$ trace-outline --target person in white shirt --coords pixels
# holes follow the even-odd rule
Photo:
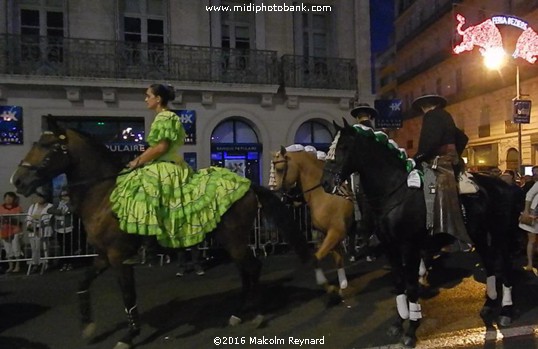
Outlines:
[[[525,207],[520,220],[527,218],[527,219],[532,218],[532,225],[525,224],[522,222],[519,226],[527,232],[528,239],[526,251],[527,253],[527,264],[524,268],[525,270],[530,271],[537,273],[533,266],[534,247],[536,242],[536,235],[538,232],[538,225],[536,222],[536,218],[538,214],[537,205],[538,207],[538,182],[535,182],[533,186],[529,190],[526,194],[525,199]]]
[[[47,196],[44,192],[38,192],[35,197],[35,201],[28,209],[26,221],[26,229],[28,233],[32,254],[30,263],[32,266],[31,272],[38,272],[38,266],[43,262],[43,269],[47,269],[47,261],[41,261],[41,250],[43,250],[43,254],[46,259],[48,257],[49,245],[53,231],[50,222],[52,215],[48,213],[48,210],[54,206],[48,201]]]

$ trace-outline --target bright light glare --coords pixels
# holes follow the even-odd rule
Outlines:
[[[506,55],[505,51],[501,48],[499,47],[495,47],[497,48],[490,48],[486,49],[484,53],[483,52],[485,66],[489,69],[498,69],[502,66],[504,65],[506,59]]]

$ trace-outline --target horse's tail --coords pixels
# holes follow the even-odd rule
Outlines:
[[[288,207],[270,190],[264,187],[258,185],[252,184],[252,188],[256,195],[261,205],[261,211],[264,216],[274,222],[279,231],[283,233],[286,240],[294,249],[303,263],[309,262],[313,255],[310,250],[306,238],[299,228]]]

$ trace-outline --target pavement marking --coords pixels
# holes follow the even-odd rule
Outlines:
[[[519,337],[517,336],[531,335],[538,336],[538,325],[528,325],[524,326],[487,330],[486,332],[485,327],[480,327],[456,331],[445,333],[438,337],[425,340],[419,340],[415,349],[432,349],[462,346],[470,346],[483,345],[487,342],[500,341],[504,338]],[[399,343],[382,346],[370,347],[361,349],[399,349],[404,348],[403,344]]]

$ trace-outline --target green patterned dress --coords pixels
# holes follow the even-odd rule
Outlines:
[[[120,228],[127,233],[145,235],[155,235],[162,246],[175,248],[192,246],[203,241],[206,233],[215,229],[222,216],[234,202],[244,196],[250,187],[250,181],[224,168],[212,167],[195,171],[179,156],[179,148],[183,145],[185,132],[177,115],[169,110],[157,114],[146,141],[152,146],[165,139],[170,142],[169,149],[164,155],[140,168],[118,177],[116,186],[110,196],[112,209],[119,219]]]

